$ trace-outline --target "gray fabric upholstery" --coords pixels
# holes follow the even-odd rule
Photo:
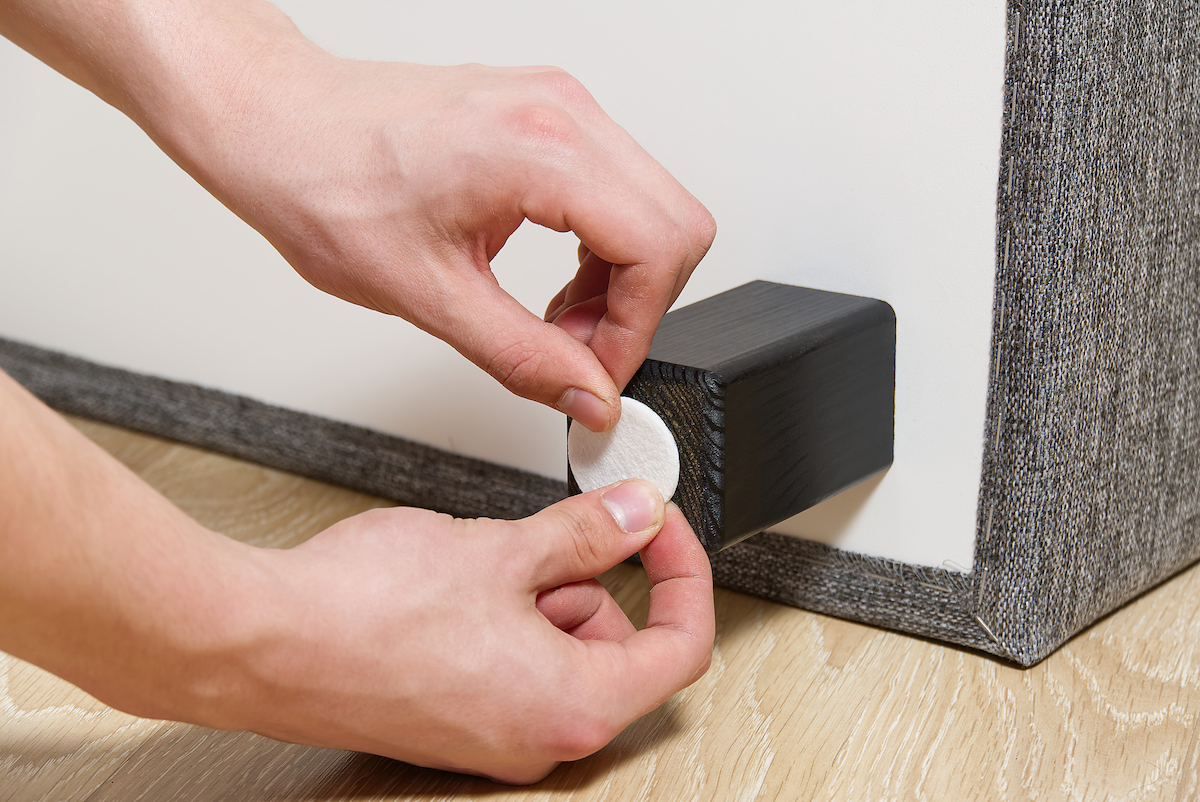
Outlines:
[[[760,534],[713,557],[715,579],[726,587],[831,614],[984,650],[1026,665],[1036,663],[1084,626],[1200,558],[1200,57],[1200,10],[1190,3],[1040,2],[1010,4],[1002,148],[999,164],[997,267],[991,378],[983,450],[975,566],[966,574],[875,559],[771,533]],[[562,483],[213,391],[117,371],[0,340],[0,365],[54,406],[454,514],[514,517],[532,512],[564,495]]]
[[[1112,2],[1025,2],[1009,6],[1005,110],[998,196],[997,279],[993,320],[992,371],[985,431],[975,563],[969,577],[941,578],[949,590],[940,597],[913,599],[915,579],[903,579],[904,566],[874,571],[867,560],[811,546],[750,541],[713,561],[725,585],[823,612],[972,646],[1031,666],[1095,620],[1200,558],[1200,57],[1200,8],[1184,2],[1136,4]],[[815,561],[844,566],[855,578],[840,582]],[[893,578],[892,585],[858,585],[869,573]]]
[[[999,198],[999,259],[993,344],[994,374],[990,392],[975,571],[981,590],[977,611],[1012,656],[1024,663],[1039,659],[1087,624],[1200,557],[1200,59],[1200,11],[1194,3],[1036,3],[1011,8],[1006,109]]]

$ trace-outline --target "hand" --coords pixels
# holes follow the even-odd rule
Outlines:
[[[243,663],[253,665],[253,681],[235,684],[245,693],[223,699],[220,707],[235,712],[219,726],[254,730],[283,740],[367,751],[422,765],[481,774],[506,782],[532,782],[544,776],[560,761],[577,759],[598,750],[631,722],[698,678],[709,665],[714,629],[711,575],[706,556],[677,508],[664,506],[654,486],[635,480],[566,500],[522,521],[462,520],[415,509],[376,510],[343,521],[297,549],[268,553],[276,563],[279,634]],[[647,629],[638,632],[594,577],[640,549],[653,587]]]
[[[448,68],[339,60],[307,45],[256,63],[231,101],[212,116],[226,124],[198,126],[209,135],[202,143],[188,142],[183,163],[219,198],[266,236],[302,276],[319,288],[358,304],[402,317],[446,341],[517,394],[558,408],[595,430],[608,429],[619,415],[619,393],[646,356],[656,327],[711,244],[716,227],[707,211],[607,116],[577,81],[552,68],[495,69],[474,65]],[[488,263],[525,219],[560,231],[573,230],[580,239],[578,272],[552,302],[543,322],[501,289]]]
[[[303,742],[354,748],[513,781],[536,780],[560,761],[592,753],[634,719],[701,675],[708,663],[714,630],[709,562],[680,514],[656,496],[639,506],[613,505],[640,482],[574,497],[522,522],[457,521],[416,510],[377,511],[351,519],[292,552],[265,552],[226,540],[189,519],[8,381],[0,377],[1,508],[0,647],[41,665],[129,712],[260,732]],[[558,407],[594,430],[612,426],[620,412],[617,393],[646,356],[654,329],[713,239],[709,213],[604,115],[579,84],[557,70],[365,64],[334,59],[305,40],[275,8],[258,0],[116,0],[83,6],[63,0],[13,0],[0,5],[0,32],[130,115],[173,159],[270,240],[306,279],[336,295],[410,320],[446,340],[517,393]],[[523,219],[580,235],[580,268],[541,322],[500,289],[487,264]],[[640,549],[654,586],[648,629],[637,633],[592,577]]]
[[[602,111],[582,85],[560,70],[549,68],[434,67],[339,60],[307,41],[280,11],[263,0],[108,0],[95,9],[64,0],[11,0],[0,5],[0,33],[128,114],[177,162],[233,211],[261,232],[308,281],[334,295],[408,320],[443,339],[519,395],[557,407],[595,431],[611,427],[619,416],[619,393],[647,355],[655,328],[714,239],[712,215]],[[499,287],[488,263],[525,219],[559,231],[574,231],[581,241],[578,271],[539,321]]]
[[[714,634],[712,580],[708,559],[678,509],[664,504],[653,485],[634,480],[566,500],[522,521],[460,520],[415,508],[377,510],[346,519],[293,550],[259,549],[225,538],[192,520],[0,372],[0,547],[0,649],[44,667],[125,712],[236,730],[249,730],[300,743],[363,750],[424,765],[478,773],[509,782],[533,782],[560,761],[580,758],[602,747],[628,724],[700,676],[709,664]],[[638,633],[594,577],[639,550],[653,586],[647,628]]]

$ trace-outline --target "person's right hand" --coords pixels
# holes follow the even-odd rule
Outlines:
[[[305,279],[331,294],[408,320],[452,345],[511,391],[561,410],[594,431],[608,429],[619,416],[619,394],[648,354],[655,329],[714,240],[715,224],[709,212],[607,115],[578,81],[554,68],[439,67],[339,60],[303,41],[289,43],[247,61],[234,88],[213,87],[222,104],[184,127],[191,135],[177,137],[178,160],[207,188],[266,237]],[[489,264],[512,234],[525,220],[579,237],[579,267],[540,320],[502,289]]]
[[[279,739],[372,752],[421,765],[480,774],[505,782],[522,783],[538,780],[559,763],[596,752],[630,723],[700,677],[710,662],[714,633],[712,582],[708,558],[676,506],[665,507],[653,485],[635,480],[571,498],[521,521],[460,520],[418,509],[380,509],[347,519],[291,551],[266,552],[278,581],[270,595],[279,614],[277,630],[237,662],[252,668],[251,681],[231,684],[243,690],[220,701],[219,727],[253,730]],[[639,632],[594,577],[639,550],[653,586],[647,628]]]
[[[634,480],[567,499],[521,521],[461,520],[419,509],[378,509],[343,521],[292,550],[261,549],[231,540],[197,524],[0,371],[0,649],[52,671],[112,706],[133,714],[264,734],[301,743],[360,750],[512,782],[534,782],[562,762],[598,750],[629,723],[699,677],[709,664],[715,629],[711,572],[707,556],[676,506],[665,506],[654,485]],[[594,577],[639,550],[652,585],[647,628],[638,632]]]
[[[405,319],[444,340],[518,395],[558,408],[593,431],[607,430],[619,419],[619,394],[647,355],[655,329],[714,240],[715,224],[708,211],[614,122],[576,79],[553,67],[431,66],[338,59],[306,39],[284,15],[264,0],[111,0],[92,12],[66,0],[14,0],[0,5],[0,32],[127,113],[176,161],[220,201],[265,236],[306,280],[333,295]],[[541,319],[504,291],[490,269],[490,261],[524,220],[579,237],[579,264]]]

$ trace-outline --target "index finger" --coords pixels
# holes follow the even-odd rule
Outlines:
[[[691,684],[704,674],[711,661],[715,630],[712,575],[708,557],[678,508],[670,504],[666,522],[658,535],[641,553],[652,587],[647,628],[633,634],[616,647],[624,652],[618,660],[604,659],[591,661],[593,687],[606,702],[615,719],[625,725],[655,708],[675,693]],[[615,644],[592,640],[586,644],[593,650],[606,650]]]
[[[522,212],[531,221],[561,231],[571,229],[589,251],[580,268],[579,287],[562,293],[564,301],[582,301],[604,292],[608,305],[588,345],[619,388],[624,386],[647,356],[657,326],[712,243],[716,225],[708,211],[617,125],[606,119],[608,139],[594,137],[588,141],[601,146],[582,149],[563,162],[551,166],[555,179],[536,182],[522,199]]]
[[[657,207],[655,216],[647,202],[639,221],[643,229],[642,247],[637,251],[610,245],[616,235],[603,239],[581,227],[575,231],[592,252],[580,270],[592,267],[595,273],[602,273],[604,263],[612,264],[607,274],[606,310],[596,326],[589,345],[618,387],[623,388],[647,356],[655,332],[664,315],[677,298],[699,262],[711,244],[716,227],[706,209],[676,184],[667,202],[673,202],[674,208]],[[600,261],[599,270],[587,262]]]

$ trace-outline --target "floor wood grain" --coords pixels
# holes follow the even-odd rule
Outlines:
[[[110,710],[66,683],[11,657],[0,655],[0,800],[184,800],[431,800],[484,797],[497,800],[708,799],[989,800],[1190,800],[1200,795],[1200,749],[1196,717],[1200,709],[1200,573],[1191,569],[1080,634],[1038,667],[1024,671],[980,655],[723,591],[717,593],[718,635],[712,668],[701,681],[628,729],[612,745],[591,758],[562,767],[536,787],[517,789],[359,754],[278,743],[262,737],[138,719]],[[260,546],[285,547],[301,541],[340,518],[383,503],[377,499],[160,440],[77,419],[77,426],[205,524]],[[602,578],[635,621],[645,617],[647,584],[639,569],[623,564]]]

